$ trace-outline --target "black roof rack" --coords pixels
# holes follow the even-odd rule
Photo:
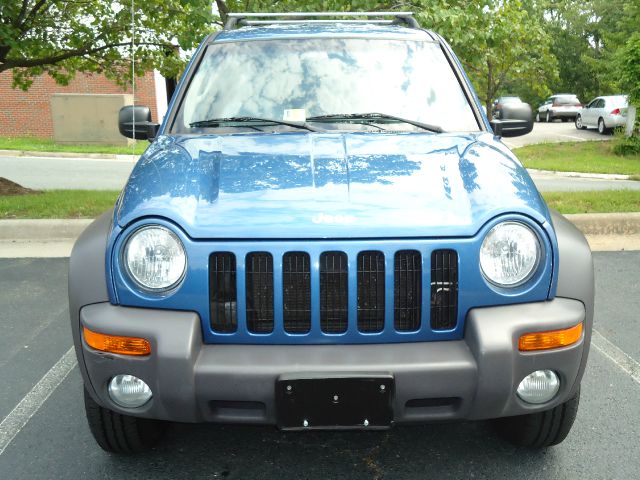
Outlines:
[[[223,29],[230,30],[242,26],[281,24],[316,23],[364,23],[387,24],[403,24],[410,28],[420,28],[420,26],[413,16],[413,12],[289,12],[287,13],[230,13]],[[330,19],[332,17],[353,17],[353,18],[340,20]],[[384,17],[393,17],[392,21]],[[357,18],[358,17],[365,17],[365,19]]]

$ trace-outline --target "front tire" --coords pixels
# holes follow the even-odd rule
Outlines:
[[[545,448],[561,443],[567,436],[572,427],[575,420],[579,403],[580,391],[579,388],[574,397],[548,411],[518,416],[501,418],[494,420],[495,426],[499,434],[515,445],[538,449]]]
[[[553,118],[550,111],[547,111],[546,114],[546,122],[549,123],[553,122]]]
[[[540,114],[541,113],[537,112],[536,111],[535,122],[541,122],[541,119]]]
[[[156,444],[163,434],[166,428],[166,422],[123,415],[105,408],[96,403],[84,388],[84,399],[86,416],[91,432],[99,445],[104,451],[121,454],[130,454],[146,451]]]
[[[577,115],[575,121],[575,125],[577,129],[582,130],[586,129],[582,122],[581,115]]]

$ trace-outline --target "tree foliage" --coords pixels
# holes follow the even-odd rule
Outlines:
[[[501,93],[515,93],[508,90],[517,90],[527,98],[548,95],[547,80],[557,78],[557,62],[550,50],[550,42],[544,30],[542,22],[543,11],[535,2],[523,0],[489,0],[477,1],[426,0],[420,4],[420,22],[439,32],[448,40],[464,65],[488,111],[493,100]]]
[[[178,55],[177,47],[189,53],[208,32],[223,25],[228,12],[353,11],[413,10],[422,25],[441,34],[448,40],[459,57],[487,109],[496,97],[505,94],[517,94],[532,104],[550,93],[577,93],[584,102],[597,95],[634,91],[638,84],[637,60],[640,17],[640,2],[625,0],[419,0],[376,2],[365,0],[342,1],[334,0],[215,0],[219,16],[213,15],[211,0],[135,0],[136,68],[139,74],[155,67],[168,76],[175,76],[183,67],[185,58]],[[131,38],[131,0],[0,0],[0,71],[12,70],[15,84],[27,89],[33,76],[46,72],[61,83],[66,83],[77,72],[101,72],[124,83],[128,82]]]
[[[101,72],[123,83],[127,81],[128,68],[130,64],[131,24],[131,2],[124,0],[107,1],[97,0],[71,1],[53,0],[1,0],[0,5],[0,71],[12,70],[15,84],[25,89],[30,85],[33,76],[46,72],[60,83],[67,83],[76,72]],[[140,74],[155,67],[168,76],[175,76],[183,64],[177,54],[176,46],[185,49],[192,49],[210,28],[213,16],[210,2],[206,0],[184,0],[169,2],[162,0],[137,0],[134,7],[137,68]]]

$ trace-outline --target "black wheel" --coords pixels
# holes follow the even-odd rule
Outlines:
[[[533,448],[544,448],[559,444],[566,438],[574,422],[578,410],[580,391],[579,389],[574,397],[550,410],[532,414],[510,417],[506,417],[494,420],[496,429],[500,435],[515,445]]]
[[[547,109],[546,116],[546,122],[548,123],[553,122],[553,118],[550,111],[548,110]]]
[[[603,118],[599,118],[598,123],[598,132],[603,135],[607,134],[609,130],[606,127]]]
[[[102,449],[108,452],[123,454],[139,453],[148,449],[156,444],[166,429],[166,422],[134,417],[117,413],[97,404],[85,389],[84,394],[85,412],[90,429],[96,441]]]
[[[582,130],[586,129],[582,122],[581,115],[577,115],[575,119],[575,124],[576,128]]]

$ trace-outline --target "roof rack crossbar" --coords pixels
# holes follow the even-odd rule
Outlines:
[[[411,28],[421,28],[413,16],[413,12],[286,12],[284,13],[229,13],[227,21],[224,27],[225,30],[230,30],[240,25],[292,24],[297,23],[351,23],[404,24]],[[368,19],[372,17],[394,17],[394,20],[336,20],[332,21],[328,20],[308,20],[314,18],[331,17],[365,17]],[[272,20],[253,20],[260,19],[274,19]]]
[[[334,23],[346,23],[351,24],[355,23],[382,24],[386,25],[393,24],[394,21],[390,20],[305,20],[304,23],[321,24]],[[276,22],[270,21],[246,20],[241,22],[243,26],[251,26],[277,24],[299,24],[302,22],[299,20],[284,20]]]

